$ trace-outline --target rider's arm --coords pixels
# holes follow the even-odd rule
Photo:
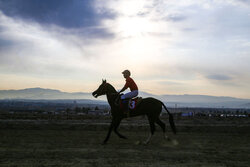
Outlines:
[[[129,87],[129,81],[127,79],[126,82],[124,86],[119,92],[119,94],[124,91]]]
[[[120,93],[126,90],[127,89],[126,85],[118,92]]]

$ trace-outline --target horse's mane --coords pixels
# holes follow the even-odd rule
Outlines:
[[[116,89],[109,83],[106,84],[109,86],[108,89],[109,91],[113,91],[109,93],[117,93]]]

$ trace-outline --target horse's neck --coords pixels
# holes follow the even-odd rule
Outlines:
[[[117,93],[117,92],[114,87],[110,84],[107,85],[109,85],[108,90],[108,94]]]
[[[114,87],[110,84],[109,85],[107,95],[107,99],[111,107],[113,105],[116,98],[116,94],[117,92]]]

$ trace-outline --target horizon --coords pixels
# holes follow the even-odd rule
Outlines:
[[[59,90],[63,92],[92,92],[100,85],[103,78],[113,85],[118,91],[126,84],[121,72],[126,69],[130,70],[133,78],[141,91],[156,95],[198,95],[250,99],[250,65],[250,1],[212,1],[204,0],[198,2],[194,0],[187,1],[183,0],[177,2],[170,1],[140,0],[136,1],[108,0],[104,2],[97,0],[74,0],[70,1],[64,0],[45,0],[41,1],[23,0],[0,0],[0,90],[16,90],[28,88],[39,88]]]
[[[227,98],[232,98],[246,100],[250,100],[250,99],[246,98],[241,98],[230,96],[217,96],[202,94],[156,94],[148,92],[142,91],[140,91],[139,94],[140,97],[140,92],[144,94],[144,93],[155,96],[205,96],[210,97]],[[51,90],[58,91],[64,93],[77,93],[92,94],[92,92],[70,92],[57,89],[46,88],[38,87],[32,87],[32,88],[16,89],[10,89],[4,90],[0,89],[0,91],[17,91],[21,90],[36,89],[47,90]],[[128,90],[124,91],[127,92],[128,92]],[[93,99],[95,99],[94,96]]]

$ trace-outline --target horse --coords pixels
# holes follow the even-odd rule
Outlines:
[[[150,134],[148,138],[144,143],[144,144],[148,144],[150,141],[155,131],[155,123],[157,123],[161,128],[163,132],[164,136],[165,139],[170,140],[171,140],[165,133],[165,123],[161,121],[159,117],[162,110],[162,105],[167,112],[169,116],[169,122],[172,130],[175,135],[176,133],[176,129],[172,114],[170,113],[164,104],[164,103],[159,100],[152,97],[147,97],[149,98],[143,98],[134,111],[130,113],[130,117],[134,117],[142,115],[146,115],[148,119],[150,126],[151,133]],[[114,129],[114,132],[121,138],[126,139],[128,138],[124,136],[118,132],[118,128],[122,119],[126,118],[129,116],[128,115],[124,113],[122,109],[120,107],[116,102],[119,95],[115,89],[112,85],[106,82],[106,80],[102,80],[102,84],[91,94],[96,98],[102,95],[106,95],[107,99],[108,102],[111,108],[111,110],[112,120],[106,137],[104,141],[103,140],[103,144],[106,144],[110,136],[112,130]]]

